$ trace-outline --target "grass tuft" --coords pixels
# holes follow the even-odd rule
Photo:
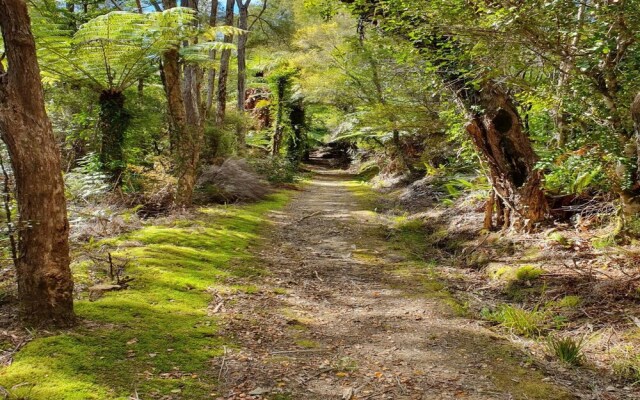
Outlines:
[[[541,333],[548,318],[547,313],[536,308],[530,311],[510,305],[505,304],[498,307],[496,311],[483,310],[482,314],[484,318],[497,323],[513,331],[518,334],[529,337],[537,336]]]
[[[550,352],[556,356],[561,361],[567,364],[576,366],[581,365],[584,361],[584,356],[582,350],[584,343],[584,339],[575,339],[570,337],[558,338],[550,336],[547,341],[547,346]]]

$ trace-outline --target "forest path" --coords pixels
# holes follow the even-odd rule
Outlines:
[[[266,234],[267,240],[256,247],[256,256],[268,274],[250,281],[258,287],[225,300],[215,311],[223,315],[223,332],[232,337],[237,346],[227,349],[225,357],[216,360],[213,368],[218,371],[221,383],[220,399],[354,399],[574,399],[574,388],[558,386],[528,362],[517,349],[473,321],[456,316],[454,303],[435,279],[427,264],[418,262],[385,241],[386,228],[383,219],[363,205],[349,188],[353,178],[335,171],[318,171],[314,178],[285,210],[272,214],[273,226]]]

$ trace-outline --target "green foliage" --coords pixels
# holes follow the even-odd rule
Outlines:
[[[83,203],[96,200],[105,195],[111,189],[111,185],[108,182],[108,176],[99,170],[101,166],[97,154],[91,153],[86,156],[78,160],[78,166],[65,175],[65,180],[66,196],[69,201]]]
[[[605,172],[606,165],[602,162],[606,160],[597,146],[591,149],[579,149],[575,151],[570,151],[567,149],[560,150],[552,159],[548,159],[538,164],[538,166],[546,171],[544,182],[545,189],[554,194],[583,194],[590,190],[595,190],[606,191],[611,189],[610,183]]]
[[[298,175],[297,166],[291,164],[288,160],[277,157],[269,157],[265,158],[257,158],[249,160],[250,163],[258,173],[266,178],[269,182],[278,184],[281,183],[292,183],[296,181]]]
[[[556,302],[555,303],[556,306],[563,308],[576,308],[582,303],[582,299],[580,296],[574,295],[567,295],[569,296],[565,296],[561,299]]]
[[[612,352],[615,356],[615,360],[613,364],[613,372],[619,377],[625,380],[636,383],[640,381],[640,353],[633,345],[627,345],[614,348]]]
[[[157,68],[151,61],[168,49],[175,48],[193,32],[194,14],[188,9],[177,8],[169,10],[144,14],[115,11],[93,19],[83,25],[73,36],[58,24],[42,15],[36,14],[34,27],[38,45],[38,53],[45,76],[50,81],[61,80],[68,83],[80,84],[98,91],[107,89],[121,91],[137,83],[139,79],[147,76]]]
[[[584,339],[575,339],[570,337],[558,338],[551,335],[547,340],[547,347],[551,353],[558,357],[559,360],[567,364],[576,366],[581,365],[584,361],[584,356],[582,350],[584,346]]]
[[[554,242],[559,245],[564,246],[566,247],[571,246],[571,241],[565,236],[562,233],[558,232],[553,232],[547,237],[553,242]]]

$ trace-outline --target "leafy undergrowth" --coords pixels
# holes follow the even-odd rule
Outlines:
[[[80,293],[81,300],[76,302],[76,311],[80,321],[75,329],[58,333],[35,332],[36,338],[19,352],[11,365],[0,372],[0,383],[9,393],[9,399],[118,399],[137,398],[188,399],[209,398],[216,391],[216,375],[208,363],[213,357],[222,354],[227,339],[217,334],[216,320],[208,315],[207,309],[214,290],[243,290],[224,283],[233,278],[264,273],[255,266],[247,247],[261,238],[261,231],[266,225],[266,214],[285,205],[290,196],[287,192],[269,196],[266,201],[248,206],[223,206],[201,210],[193,220],[178,220],[159,226],[150,226],[115,239],[109,239],[95,245],[119,248],[113,255],[131,260],[125,273],[135,279],[128,290],[108,293],[94,301],[88,301],[88,293]],[[86,280],[86,263],[77,263],[77,273]]]

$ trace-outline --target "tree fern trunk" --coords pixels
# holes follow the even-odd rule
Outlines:
[[[123,152],[123,148],[125,133],[130,121],[130,116],[124,108],[125,98],[123,92],[106,90],[101,93],[99,100],[100,105],[99,122],[98,126],[101,136],[101,145],[100,160],[104,169],[109,175],[112,181],[117,185],[121,183],[125,165]]]

